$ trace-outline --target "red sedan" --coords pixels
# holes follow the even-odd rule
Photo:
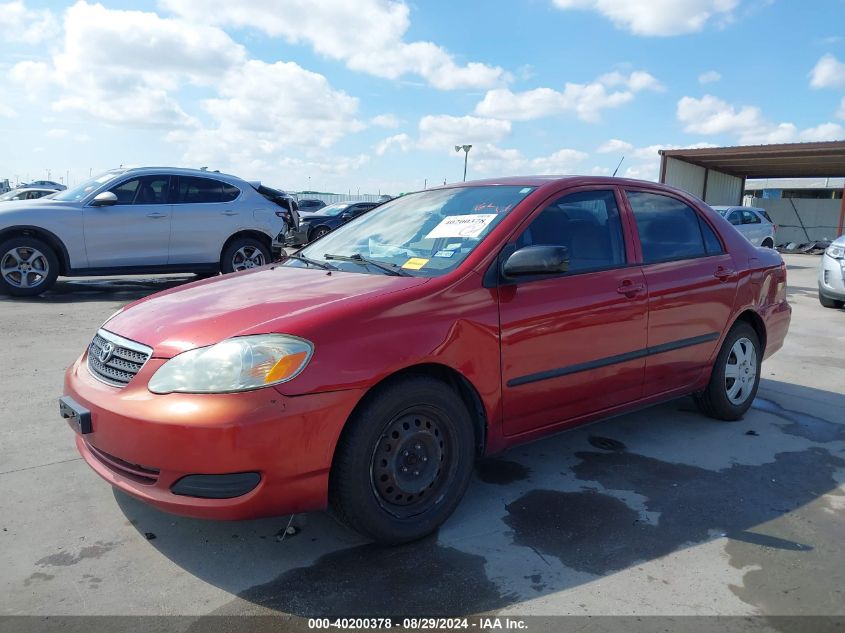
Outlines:
[[[280,264],[179,287],[133,303],[106,321],[82,356],[67,371],[60,410],[75,431],[76,446],[91,467],[114,486],[161,509],[198,518],[242,519],[332,507],[351,527],[378,541],[394,543],[416,539],[435,530],[454,510],[468,486],[476,457],[600,418],[692,393],[706,416],[735,421],[748,410],[758,386],[761,361],[782,347],[792,313],[785,296],[786,269],[777,251],[756,248],[708,206],[681,191],[652,183],[610,178],[526,177],[468,183],[404,195],[341,227]]]

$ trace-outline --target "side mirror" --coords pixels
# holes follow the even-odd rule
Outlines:
[[[351,220],[354,216],[352,214],[348,212],[344,212],[340,216],[342,220],[347,221]]]
[[[567,272],[569,267],[569,255],[567,247],[542,245],[543,246],[528,246],[520,249],[511,254],[504,263],[503,272],[506,277],[515,277],[527,275],[548,274],[557,274]]]
[[[118,202],[118,198],[113,192],[109,191],[105,191],[98,194],[94,198],[91,203],[92,206],[110,206],[114,205]]]

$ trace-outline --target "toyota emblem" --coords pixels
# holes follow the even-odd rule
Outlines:
[[[99,360],[104,364],[108,362],[111,358],[114,350],[114,346],[109,342],[105,342],[99,350],[97,354]]]

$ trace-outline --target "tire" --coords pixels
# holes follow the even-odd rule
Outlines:
[[[774,245],[773,240],[769,239],[771,238],[768,238],[764,239],[761,245],[761,247],[768,248],[774,248]]]
[[[223,250],[220,264],[221,272],[225,274],[253,268],[271,263],[270,249],[262,241],[251,237],[242,237],[231,241]]]
[[[19,297],[36,296],[48,290],[54,285],[59,273],[59,260],[53,248],[43,241],[33,237],[19,236],[10,238],[0,244],[0,287],[10,295]]]
[[[332,230],[328,227],[324,226],[320,226],[315,228],[310,232],[309,237],[309,243],[314,241],[322,237],[330,232]]]
[[[719,420],[732,421],[741,419],[751,405],[758,389],[762,356],[759,339],[753,327],[745,321],[739,321],[731,328],[717,356],[707,388],[701,393],[694,396],[699,409],[706,415]],[[747,355],[742,359],[739,353],[744,351]],[[739,389],[731,397],[734,387]],[[735,373],[737,377],[731,377],[730,373]]]
[[[475,438],[471,419],[466,407],[457,393],[442,381],[423,375],[412,375],[386,383],[364,401],[348,421],[337,447],[330,476],[330,503],[337,517],[349,527],[375,541],[385,544],[398,544],[417,540],[435,531],[452,513],[463,496],[471,478],[475,454]]]
[[[826,308],[832,308],[841,309],[845,303],[845,302],[828,297],[819,292],[819,301],[822,306]]]

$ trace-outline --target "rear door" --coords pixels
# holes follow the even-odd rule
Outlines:
[[[569,248],[570,266],[566,274],[519,279],[499,287],[505,434],[515,435],[566,421],[640,398],[642,388],[647,321],[647,297],[642,271],[629,260],[631,247],[627,244],[617,191],[608,187],[560,194],[548,200],[504,251],[503,256],[528,245],[557,245]]]
[[[170,179],[169,175],[153,175],[127,178],[108,189],[117,196],[117,204],[109,206],[86,206],[83,213],[86,251],[90,268],[105,268],[165,265],[167,261],[171,226],[171,208],[167,198]]]
[[[253,227],[252,211],[238,202],[241,192],[238,187],[214,178],[180,176],[172,190],[173,210],[172,233],[168,262],[172,264],[214,263],[220,260],[222,249],[226,240],[240,229]]]
[[[705,217],[681,199],[668,194],[642,190],[627,190],[626,194],[635,222],[648,292],[648,355],[646,359],[644,396],[655,395],[688,386],[697,380],[713,353],[733,307],[737,285],[735,264]]]

